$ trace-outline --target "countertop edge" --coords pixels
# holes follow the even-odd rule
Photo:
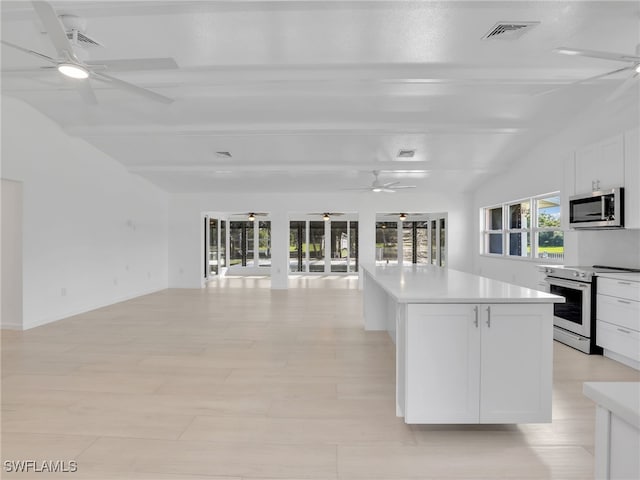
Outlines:
[[[640,382],[585,382],[583,385],[583,394],[599,405],[609,410],[616,415],[623,419],[628,423],[640,429]]]

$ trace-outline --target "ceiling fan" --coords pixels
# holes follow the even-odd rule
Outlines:
[[[322,217],[324,221],[328,221],[333,216],[340,216],[344,215],[344,213],[336,212],[323,212],[319,213],[315,212],[317,213],[310,213],[307,215],[313,215],[322,216]]]
[[[416,188],[416,185],[401,185],[399,181],[395,181],[391,182],[383,183],[379,180],[379,170],[373,170],[374,179],[371,185],[367,187],[356,188],[350,190],[355,190],[368,191],[377,193],[381,192],[386,193],[395,193],[395,191],[401,189],[405,189]]]
[[[236,214],[234,215],[239,215],[247,218],[247,220],[252,222],[255,221],[256,217],[260,216],[261,217],[268,216],[268,213],[260,212],[245,212],[247,213],[242,213]]]
[[[619,96],[630,87],[632,86],[635,80],[640,74],[640,43],[636,47],[635,55],[622,54],[618,53],[571,48],[569,47],[559,47],[553,50],[555,53],[574,56],[581,56],[628,63],[623,67],[609,71],[605,73],[574,82],[571,85],[581,84],[627,71],[633,72],[608,98],[610,100]],[[549,93],[550,91],[542,93]]]
[[[77,45],[78,30],[67,32],[63,24],[51,5],[45,1],[32,1],[33,7],[45,28],[49,38],[57,53],[57,59],[49,56],[20,46],[4,40],[0,42],[7,46],[37,57],[52,64],[54,68],[67,77],[74,79],[73,84],[86,102],[92,104],[97,104],[97,99],[89,81],[91,79],[107,82],[117,87],[159,102],[167,104],[172,103],[173,99],[106,74],[104,70],[132,70],[173,69],[178,68],[173,58],[157,58],[116,60],[92,62],[84,62],[76,55],[70,37]],[[68,18],[73,16],[62,16]]]

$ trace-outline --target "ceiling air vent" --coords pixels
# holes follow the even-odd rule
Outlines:
[[[216,153],[216,157],[224,159],[231,159],[232,157],[232,156],[231,152],[227,151],[217,151]]]
[[[513,40],[519,38],[534,27],[541,23],[536,21],[534,22],[497,22],[482,39],[506,39]]]
[[[413,158],[415,154],[415,150],[406,149],[402,149],[398,152],[397,157],[398,158]]]
[[[82,33],[76,30],[66,32],[67,37],[72,43],[76,43],[81,46],[86,48],[87,47],[101,47],[102,45],[93,39]]]

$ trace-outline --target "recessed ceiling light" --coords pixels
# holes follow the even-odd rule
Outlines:
[[[89,72],[84,68],[82,66],[70,63],[62,63],[57,66],[58,71],[68,77],[78,79],[85,79],[89,77]]]
[[[640,73],[640,64],[639,64],[635,67],[635,71],[638,73]]]
[[[216,155],[219,158],[223,158],[228,159],[232,158],[232,156],[231,152],[227,151],[218,151],[217,150]]]

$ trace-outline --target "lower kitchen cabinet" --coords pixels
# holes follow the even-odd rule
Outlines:
[[[598,345],[604,348],[604,355],[634,368],[640,369],[640,281],[621,278],[610,278],[602,277],[598,281],[596,337]]]
[[[551,421],[552,362],[552,306],[548,304],[409,304],[403,318],[399,318],[397,345],[404,358],[398,358],[398,414],[405,416],[405,423],[530,423]]]

